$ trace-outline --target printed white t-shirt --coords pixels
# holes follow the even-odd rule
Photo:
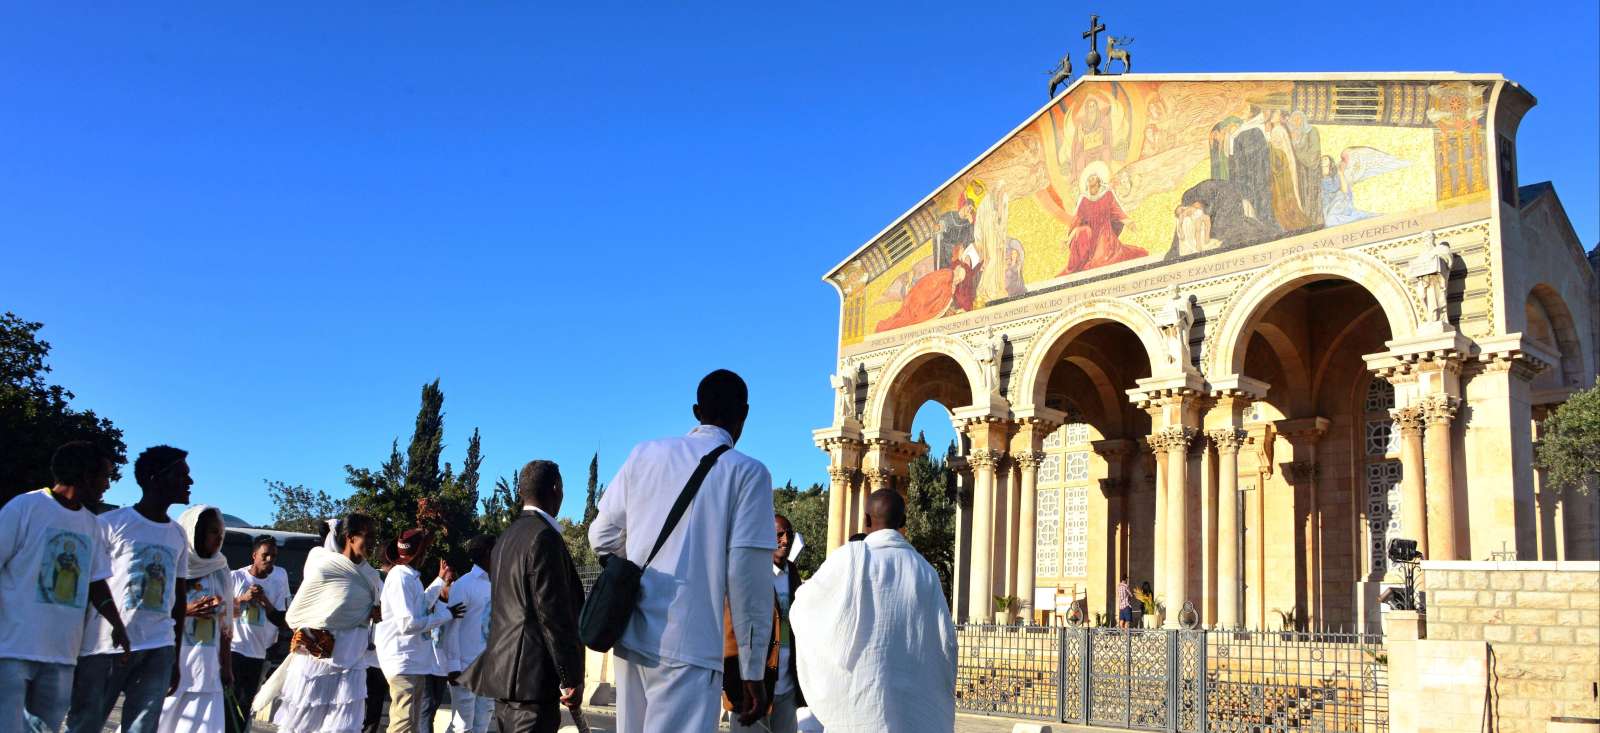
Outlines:
[[[111,572],[100,547],[99,524],[88,509],[69,510],[62,506],[47,488],[20,495],[0,509],[0,599],[0,658],[6,658],[75,665],[83,638],[82,619],[86,612],[97,616],[88,603],[88,587],[91,581],[105,579]]]
[[[103,552],[109,559],[108,585],[125,626],[134,651],[159,648],[175,644],[174,621],[171,614],[175,596],[176,581],[188,573],[186,538],[179,524],[171,520],[158,524],[147,519],[131,506],[110,511],[99,517]],[[122,651],[111,642],[111,628],[97,613],[88,614],[82,655],[118,653]]]
[[[232,627],[233,632],[231,651],[252,659],[265,659],[267,650],[278,640],[279,629],[267,616],[263,608],[253,602],[236,605]],[[244,596],[252,585],[260,585],[272,607],[280,611],[286,611],[290,600],[289,586],[286,572],[280,567],[274,567],[267,578],[258,578],[251,573],[250,567],[246,566],[231,572],[232,596],[235,600]]]
[[[222,691],[219,656],[221,639],[226,635],[232,636],[226,620],[232,615],[233,607],[229,593],[232,585],[231,573],[224,568],[203,578],[186,580],[186,602],[192,603],[208,596],[219,596],[222,602],[214,616],[201,618],[187,617],[184,621],[181,673],[179,692],[218,692]]]

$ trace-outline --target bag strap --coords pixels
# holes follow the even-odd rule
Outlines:
[[[731,449],[729,444],[720,445],[702,458],[671,509],[659,536],[649,556],[641,568],[648,566],[675,528],[700,488],[711,469],[723,453]]]

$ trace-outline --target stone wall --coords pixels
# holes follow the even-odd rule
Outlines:
[[[1600,700],[1596,700],[1596,686],[1600,684],[1600,562],[1458,562],[1425,561],[1420,583],[1426,590],[1426,640],[1431,641],[1485,642],[1487,650],[1489,685],[1488,714],[1497,721],[1488,730],[1542,732],[1551,716],[1600,717]]]

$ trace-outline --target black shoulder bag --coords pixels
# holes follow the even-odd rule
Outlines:
[[[586,647],[602,653],[609,651],[624,631],[636,607],[643,570],[652,561],[683,516],[714,464],[731,446],[722,444],[703,457],[672,507],[650,554],[641,567],[620,556],[608,555],[600,557],[603,569],[591,588],[582,608],[579,621],[579,637]]]

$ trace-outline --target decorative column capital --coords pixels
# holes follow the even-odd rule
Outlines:
[[[894,474],[891,469],[884,467],[875,467],[871,468],[863,469],[862,473],[872,483],[876,485],[886,484],[893,478]]]
[[[841,466],[832,466],[827,470],[831,480],[835,482],[847,483],[857,474],[857,469]]]
[[[1153,433],[1150,437],[1150,443],[1153,449],[1163,451],[1186,451],[1193,440],[1200,434],[1196,428],[1185,426],[1172,426]]]
[[[1100,488],[1103,496],[1109,498],[1127,493],[1130,483],[1128,479],[1124,478],[1104,478],[1099,480]]]
[[[1423,408],[1419,406],[1410,406],[1391,409],[1390,414],[1395,424],[1400,430],[1403,435],[1419,435],[1423,429],[1426,417]]]
[[[1004,456],[1003,452],[993,449],[981,448],[970,451],[967,456],[967,462],[973,469],[994,469],[1000,463]]]
[[[1454,397],[1443,394],[1435,394],[1426,398],[1420,406],[1426,418],[1427,423],[1431,425],[1447,425],[1454,420],[1459,410],[1460,400]]]
[[[1013,454],[1013,458],[1022,470],[1027,471],[1036,471],[1043,462],[1046,456],[1045,452],[1039,451],[1026,451]]]
[[[1318,474],[1318,466],[1315,461],[1307,460],[1300,460],[1282,464],[1284,475],[1291,485],[1300,486],[1314,481]]]
[[[1209,430],[1206,435],[1216,447],[1221,454],[1235,454],[1249,437],[1244,431],[1232,427]]]

